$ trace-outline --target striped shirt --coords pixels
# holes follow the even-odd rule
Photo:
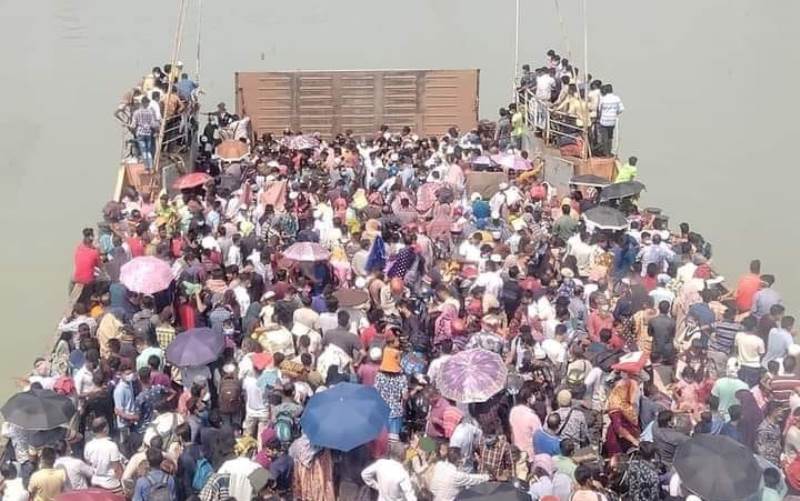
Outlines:
[[[620,98],[612,92],[601,97],[599,105],[599,112],[600,116],[599,121],[600,125],[605,126],[616,126],[618,117],[618,115],[624,111],[624,107]]]
[[[709,345],[709,350],[720,352],[726,354],[730,354],[735,341],[736,334],[742,330],[742,326],[736,322],[721,321],[716,323],[715,327],[715,331],[710,340]]]

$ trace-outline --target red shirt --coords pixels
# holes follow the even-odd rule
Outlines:
[[[197,313],[194,307],[188,303],[183,303],[178,306],[178,314],[181,325],[185,330],[193,329],[196,325],[196,319]],[[189,301],[195,301],[192,297]]]
[[[368,350],[373,339],[377,335],[377,330],[374,325],[370,324],[368,327],[364,328],[361,332],[360,339],[361,339],[362,347],[366,350]]]
[[[641,284],[648,293],[655,289],[657,285],[657,278],[647,275],[641,280]]]
[[[605,328],[612,329],[613,325],[613,315],[609,313],[604,317],[596,310],[590,313],[587,324],[588,333],[591,340],[598,343],[600,339],[599,336],[600,330]]]
[[[75,251],[74,258],[74,263],[73,282],[81,284],[91,284],[94,280],[94,269],[100,266],[101,262],[99,251],[93,247],[80,243]]]
[[[737,285],[735,299],[737,307],[740,312],[750,311],[753,301],[754,296],[759,289],[761,280],[759,275],[751,273],[748,273],[740,279]]]
[[[127,239],[127,243],[133,258],[143,256],[145,250],[144,245],[141,240],[137,237],[130,237]]]

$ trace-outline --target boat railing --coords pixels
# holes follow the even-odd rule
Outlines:
[[[522,89],[517,94],[517,108],[522,112],[525,123],[528,129],[539,133],[547,144],[558,143],[560,138],[573,138],[584,134],[584,128],[578,124],[582,122],[581,116],[553,109],[553,104],[548,100],[543,100],[537,97],[532,89]],[[620,119],[618,123],[614,134],[612,151],[618,151],[620,136]],[[592,134],[590,129],[589,134]]]

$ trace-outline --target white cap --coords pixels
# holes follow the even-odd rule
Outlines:
[[[504,182],[503,182],[499,184],[498,189],[501,191],[503,191],[509,188],[509,187],[508,183]]]
[[[499,254],[493,254],[490,256],[490,260],[495,263],[501,263],[502,261],[502,256]]]
[[[497,210],[493,210],[491,213],[491,218],[494,219],[499,219],[500,217],[500,212]]]
[[[470,197],[470,200],[473,201],[477,200],[481,198],[481,195],[477,192],[473,192]]]

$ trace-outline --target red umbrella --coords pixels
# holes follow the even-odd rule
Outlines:
[[[152,294],[159,292],[168,288],[173,279],[172,269],[168,263],[158,258],[151,256],[141,256],[133,259],[121,267],[120,276],[120,282],[131,291],[144,294]]]
[[[311,242],[299,242],[292,245],[284,251],[283,256],[288,259],[304,262],[311,262],[327,260],[330,256],[330,252],[319,244]]]
[[[92,488],[67,492],[60,494],[55,497],[55,501],[125,501],[125,497],[121,495],[113,493],[107,490]]]
[[[213,180],[213,177],[203,172],[195,172],[179,177],[173,184],[173,188],[177,190],[189,189],[204,185],[206,182]]]

